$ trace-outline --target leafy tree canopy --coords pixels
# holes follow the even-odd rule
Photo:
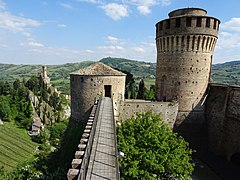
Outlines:
[[[126,157],[120,158],[120,164],[121,178],[124,179],[188,179],[193,170],[193,164],[190,163],[191,159],[192,150],[188,148],[188,143],[180,136],[173,132],[168,126],[164,124],[159,115],[153,114],[150,112],[136,114],[137,116],[123,122],[123,124],[117,128],[118,146],[120,151],[124,152],[125,156]]]

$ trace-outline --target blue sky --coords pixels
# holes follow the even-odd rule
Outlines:
[[[0,63],[27,64],[59,64],[89,60],[97,61],[105,57],[120,57],[142,61],[152,62],[156,62],[155,33],[155,24],[159,21],[167,18],[170,11],[180,8],[189,7],[199,7],[207,10],[209,16],[214,16],[221,20],[219,36],[214,56],[214,63],[220,63],[232,60],[240,60],[240,0],[64,0],[0,0]]]

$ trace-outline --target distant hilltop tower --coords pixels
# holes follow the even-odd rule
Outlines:
[[[158,22],[156,25],[156,35],[157,57],[156,82],[156,99],[162,101],[170,101],[175,100],[179,102],[179,109],[177,125],[181,124],[181,121],[187,118],[191,114],[197,113],[202,107],[201,105],[205,98],[206,92],[210,79],[212,59],[214,50],[218,37],[218,33],[220,21],[213,17],[206,16],[207,12],[206,10],[198,8],[184,8],[175,10],[169,13],[169,18]]]
[[[42,65],[42,69],[41,74],[42,79],[49,85],[50,85],[50,79],[47,75],[47,69],[46,65]]]

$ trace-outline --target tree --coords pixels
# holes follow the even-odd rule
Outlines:
[[[136,114],[137,116],[123,122],[122,125],[117,128],[118,143],[118,147],[120,151],[124,152],[125,156],[126,157],[120,158],[120,164],[121,178],[124,179],[188,179],[193,170],[193,164],[190,163],[191,159],[192,150],[188,148],[188,143],[180,136],[172,132],[168,126],[164,124],[159,115],[153,114],[150,112]]]
[[[11,114],[12,116],[11,112],[11,108],[9,102],[9,98],[6,96],[0,96],[0,118],[5,121],[11,121],[12,117]]]
[[[137,96],[137,99],[145,99],[145,85],[143,79],[141,79],[139,85]]]
[[[146,88],[145,96],[146,100],[154,100],[155,98],[155,85],[151,85],[149,90],[147,89]]]

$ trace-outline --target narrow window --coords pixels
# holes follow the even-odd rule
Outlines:
[[[215,18],[214,21],[213,29],[216,29],[216,26],[217,22]]]
[[[168,52],[170,47],[169,46],[169,37],[167,37],[167,50]]]
[[[202,22],[202,18],[201,17],[197,17],[197,22],[196,26],[199,27],[201,27]]]
[[[166,49],[165,44],[165,38],[163,38],[163,51],[167,50]]]
[[[159,30],[162,30],[163,28],[163,22],[160,22],[159,26]]]
[[[206,27],[210,28],[210,19],[209,16],[206,20]]]
[[[180,27],[181,18],[180,20],[180,18],[176,18],[175,21],[175,27]]]
[[[181,49],[183,52],[185,47],[184,40],[184,36],[182,36],[181,39]]]
[[[180,50],[179,49],[179,36],[177,36],[176,41],[176,51]]]
[[[201,37],[199,35],[198,37],[197,46],[197,50],[201,49],[200,48],[200,41]]]
[[[186,25],[187,27],[191,27],[191,23],[192,19],[191,17],[187,17],[186,20]]]
[[[192,45],[192,50],[194,50],[195,46],[195,36],[193,36]]]
[[[170,19],[166,20],[166,29],[169,29],[170,27]]]
[[[202,50],[204,50],[204,46],[206,37],[204,35],[202,43]]]
[[[187,52],[189,50],[190,40],[190,36],[187,36]]]

